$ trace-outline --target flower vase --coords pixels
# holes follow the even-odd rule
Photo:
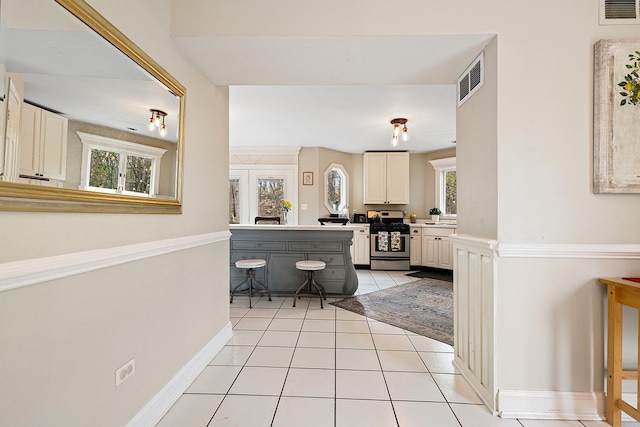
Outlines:
[[[286,210],[283,215],[284,223],[284,225],[287,225],[288,223],[287,214]]]

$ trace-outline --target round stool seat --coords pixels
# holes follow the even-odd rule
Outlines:
[[[319,261],[307,260],[305,261],[297,261],[296,264],[296,268],[300,270],[311,271],[321,270],[325,268],[326,264],[325,262]]]
[[[249,259],[245,260],[239,260],[235,262],[236,267],[242,269],[249,269],[262,267],[266,265],[266,261],[262,259]]]

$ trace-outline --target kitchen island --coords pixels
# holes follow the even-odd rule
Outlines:
[[[326,269],[315,272],[315,281],[323,286],[327,294],[341,296],[354,294],[358,287],[358,280],[351,256],[350,249],[353,237],[353,227],[338,225],[313,226],[293,225],[230,225],[230,289],[244,279],[244,272],[235,267],[235,261],[243,259],[264,259],[267,263],[265,267],[256,269],[256,278],[268,284],[273,295],[292,295],[305,280],[306,273],[295,268],[295,262],[303,260],[314,260],[326,262]]]

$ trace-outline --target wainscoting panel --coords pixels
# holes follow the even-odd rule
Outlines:
[[[491,411],[496,412],[495,365],[494,354],[495,350],[494,331],[495,307],[495,241],[454,234],[451,238],[454,250],[454,344],[455,358],[454,363]]]

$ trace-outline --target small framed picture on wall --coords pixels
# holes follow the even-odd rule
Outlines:
[[[303,185],[313,185],[313,172],[303,172]]]

